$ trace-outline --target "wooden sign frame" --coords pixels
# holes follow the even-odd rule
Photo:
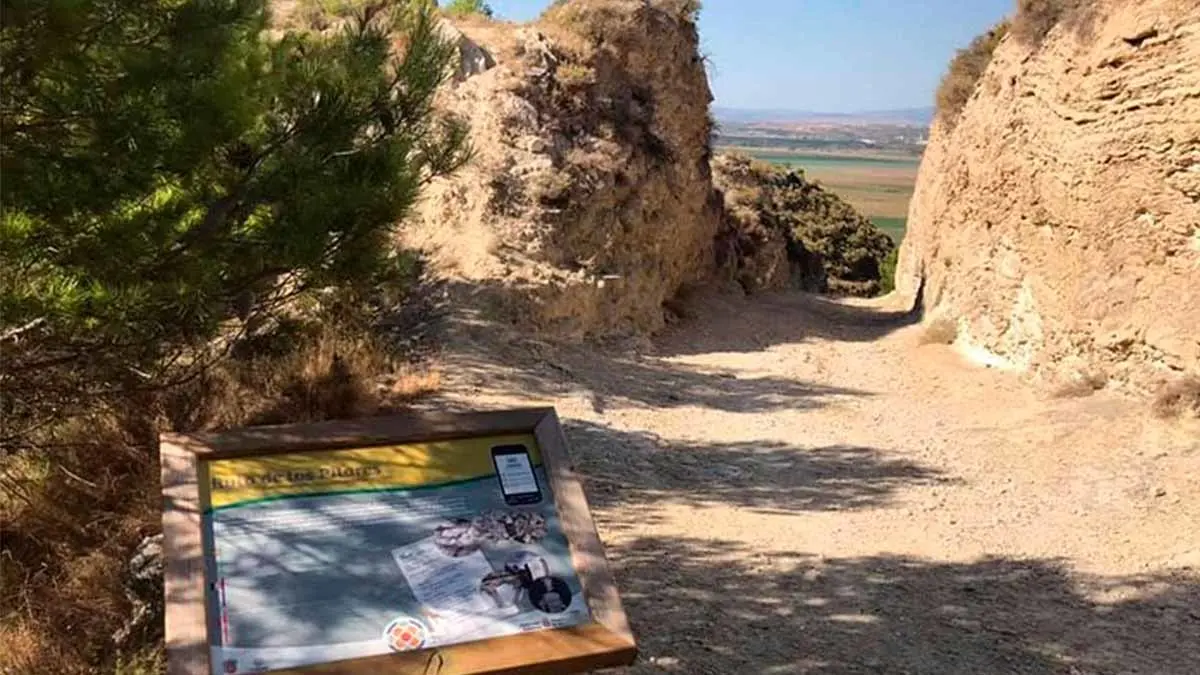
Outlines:
[[[592,616],[591,623],[438,647],[269,671],[276,675],[362,675],[381,673],[400,675],[559,675],[633,663],[637,649],[580,482],[569,459],[566,439],[553,407],[493,412],[450,414],[416,414],[357,420],[241,429],[222,433],[164,434],[161,438],[161,463],[163,490],[165,633],[169,675],[211,675],[201,501],[198,479],[200,463],[210,460],[266,456],[309,451],[347,449],[531,432],[539,447],[571,558]]]

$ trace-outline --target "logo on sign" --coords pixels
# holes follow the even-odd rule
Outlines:
[[[403,616],[395,619],[388,624],[383,633],[384,640],[390,649],[398,652],[419,649],[425,645],[429,632],[426,626],[418,620],[407,616]]]

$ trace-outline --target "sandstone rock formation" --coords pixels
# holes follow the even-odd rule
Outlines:
[[[1010,34],[1001,44],[954,128],[936,122],[910,212],[908,233],[899,257],[898,290],[914,297],[923,283],[926,312],[956,319],[960,342],[986,350],[997,362],[1050,379],[1085,377],[1138,391],[1200,370],[1200,3],[1195,0],[1098,0],[1084,16],[1056,27],[1037,45]]]
[[[710,179],[710,94],[690,3],[664,0],[576,0],[555,5],[537,22],[524,26],[480,20],[460,22],[462,34],[493,56],[496,66],[464,68],[463,80],[447,87],[441,104],[469,121],[476,158],[454,177],[429,186],[416,217],[403,228],[404,244],[424,250],[437,273],[482,296],[473,304],[491,308],[502,318],[531,331],[565,337],[654,330],[664,323],[663,305],[685,285],[706,280],[713,273],[713,242],[720,223],[720,204]],[[472,48],[471,63],[487,64]]]

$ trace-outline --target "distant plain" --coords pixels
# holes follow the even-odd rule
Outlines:
[[[847,201],[899,243],[904,236],[909,203],[913,194],[919,163],[919,158],[878,155],[844,155],[817,153],[807,153],[727,147],[720,150],[746,152],[757,159],[792,168],[803,170],[807,176]]]

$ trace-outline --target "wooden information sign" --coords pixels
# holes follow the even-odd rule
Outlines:
[[[492,673],[557,675],[632,663],[636,648],[580,483],[571,467],[565,438],[553,408],[499,412],[409,416],[247,429],[214,434],[163,435],[161,445],[164,498],[166,642],[170,675],[237,675],[242,673],[456,675]]]

